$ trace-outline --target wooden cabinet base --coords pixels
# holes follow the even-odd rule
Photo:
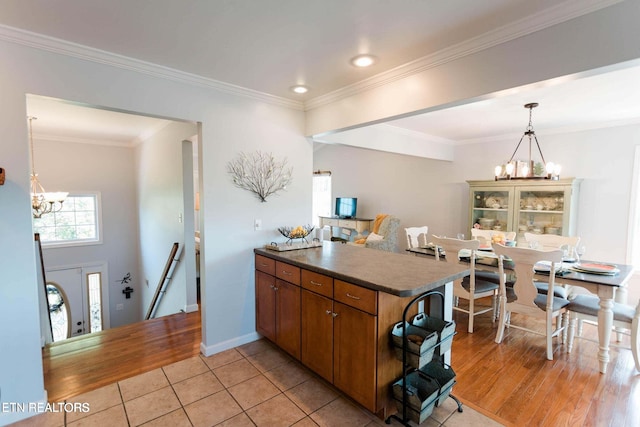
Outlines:
[[[411,298],[402,298],[379,291],[368,289],[327,276],[301,269],[297,270],[281,262],[270,263],[267,257],[256,258],[256,330],[367,409],[383,419],[394,405],[391,398],[391,385],[402,373],[401,362],[395,358],[389,336],[392,328],[402,317],[403,309]]]

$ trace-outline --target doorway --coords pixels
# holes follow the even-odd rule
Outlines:
[[[85,266],[98,261],[108,263],[108,270],[101,277],[103,290],[110,292],[111,299],[101,298],[104,328],[122,326],[142,320],[166,258],[166,251],[173,242],[179,242],[185,249],[181,266],[164,301],[166,307],[160,315],[176,312],[197,310],[196,281],[193,186],[189,185],[188,190],[178,183],[193,181],[191,170],[185,172],[189,177],[188,181],[181,175],[185,164],[181,164],[180,155],[184,140],[199,134],[197,123],[169,118],[156,117],[28,94],[27,99],[27,115],[37,117],[33,131],[35,164],[46,189],[74,192],[95,191],[100,193],[103,204],[98,218],[104,238],[98,242],[62,245],[43,242],[45,266],[48,270],[64,270],[53,266]],[[84,314],[74,316],[71,336],[87,332],[91,318],[84,315],[89,309],[84,305]],[[48,271],[46,279],[53,281]],[[123,293],[128,288],[134,292]],[[189,158],[194,157],[189,149]]]
[[[104,284],[107,268],[105,264],[88,266],[79,266],[68,268],[46,270],[47,286],[53,335],[53,341],[57,342],[65,339],[99,331],[109,328],[109,317],[105,312],[105,307],[109,306],[109,295],[108,290]]]

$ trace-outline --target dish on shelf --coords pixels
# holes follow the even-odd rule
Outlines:
[[[499,198],[493,195],[490,195],[485,201],[485,207],[490,208],[494,208],[497,204],[498,208],[501,204],[501,202]]]
[[[478,221],[479,224],[482,229],[492,229],[496,222],[496,220],[491,218],[479,218]]]

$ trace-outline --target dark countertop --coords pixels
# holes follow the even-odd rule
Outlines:
[[[413,296],[438,288],[449,282],[469,275],[469,267],[456,263],[449,263],[424,257],[418,257],[406,254],[393,253],[339,243],[325,241],[322,247],[287,251],[276,251],[263,248],[254,249],[255,253],[264,256],[368,288],[402,297]]]

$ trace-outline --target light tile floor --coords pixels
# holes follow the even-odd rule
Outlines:
[[[373,427],[386,425],[383,421],[353,403],[330,385],[264,339],[207,357],[198,356],[166,366],[72,398],[66,402],[90,403],[89,413],[73,412],[49,412],[19,422],[14,426],[169,426],[173,427],[190,426],[248,426],[269,427],[288,426],[305,427],[318,426]],[[463,413],[458,413],[456,403],[448,398],[443,405],[434,409],[433,414],[421,425],[426,426],[499,426],[500,424],[465,406]],[[400,426],[399,422],[393,419],[391,425]]]

